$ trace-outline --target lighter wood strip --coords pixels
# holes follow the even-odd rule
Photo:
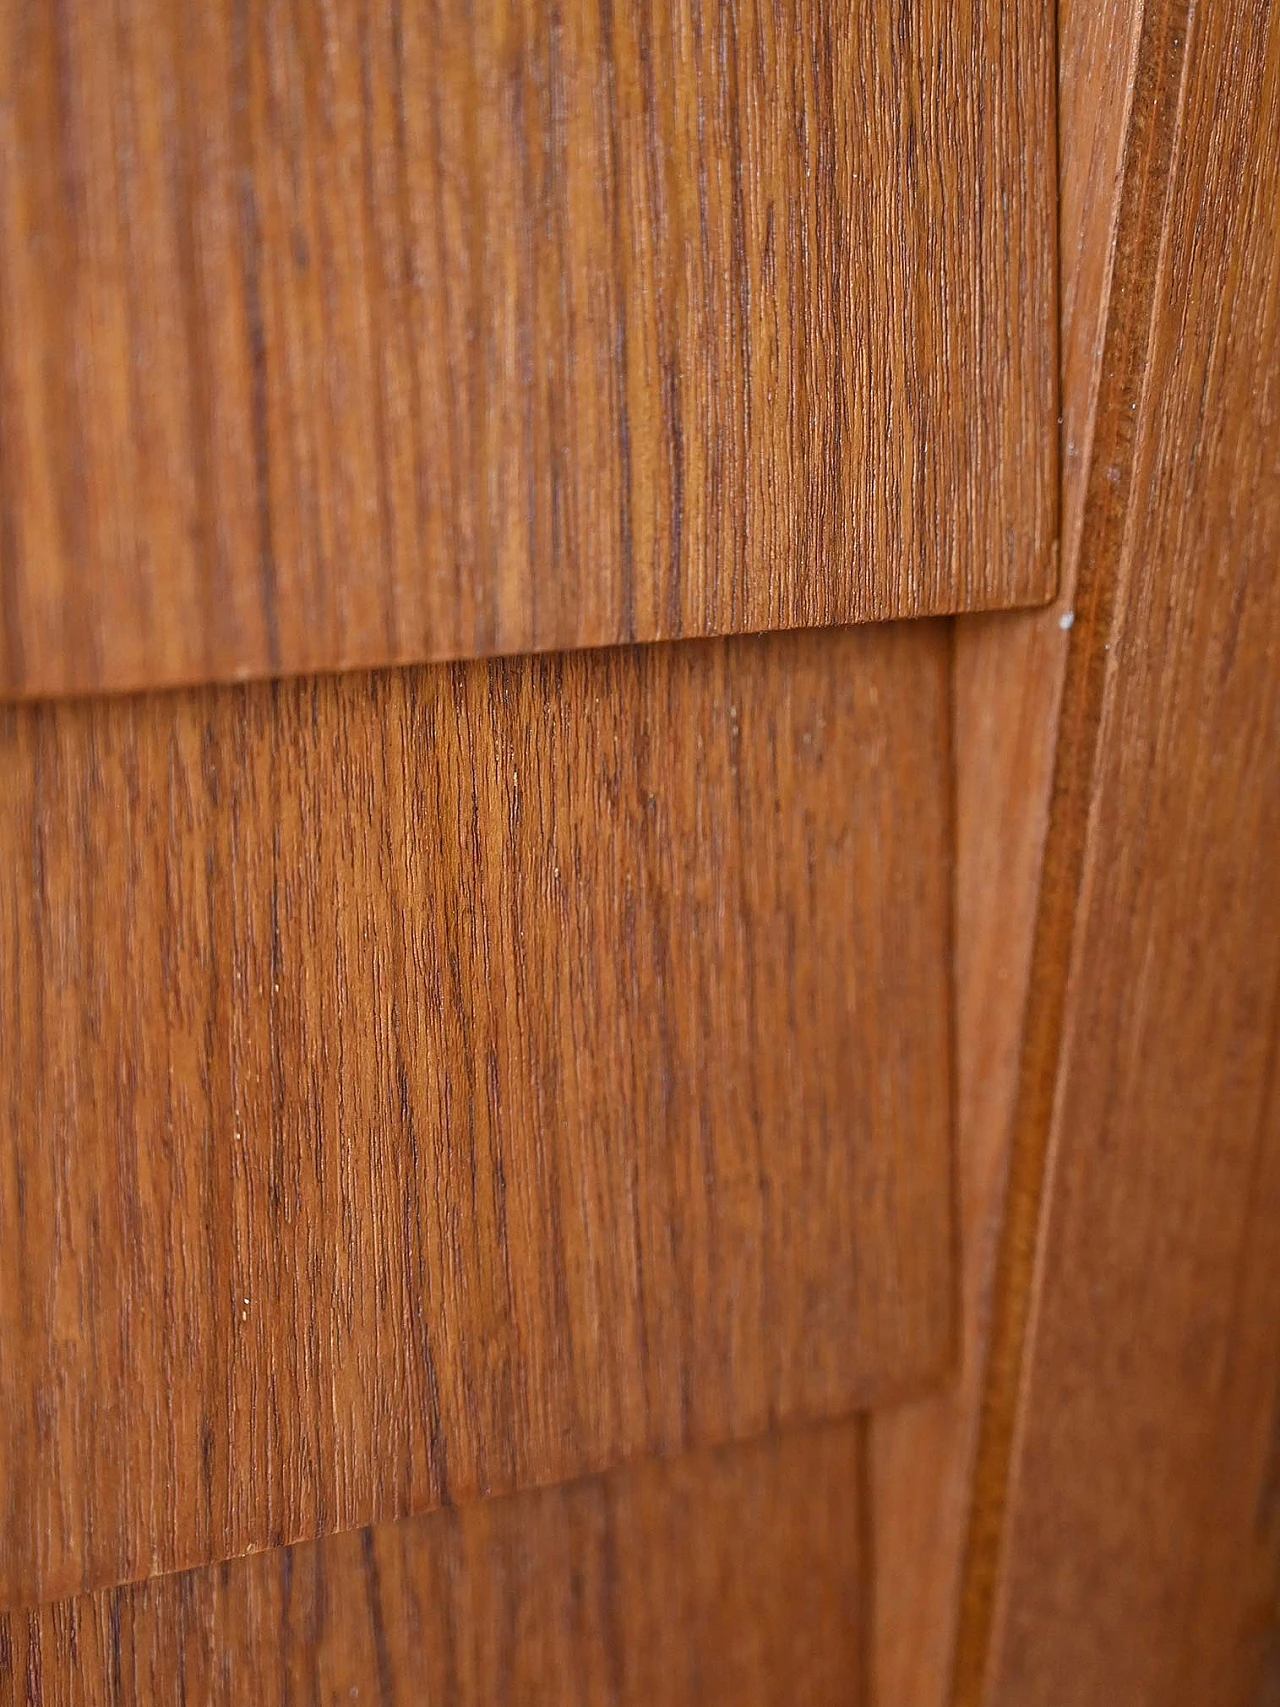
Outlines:
[[[875,1699],[885,1707],[943,1707],[949,1702],[999,1243],[1005,1207],[1023,1017],[1029,980],[1064,674],[1079,571],[1080,523],[1103,359],[1103,339],[1114,249],[1121,153],[1132,86],[1139,9],[1122,0],[1103,6],[1068,2],[1059,7],[1062,569],[1058,598],[1047,610],[957,621],[954,637],[954,758],[956,774],[956,1146],[962,1281],[960,1362],[952,1380],[920,1404],[878,1412],[872,1420],[876,1562]]]

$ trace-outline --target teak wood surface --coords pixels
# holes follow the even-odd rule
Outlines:
[[[248,1689],[292,1702],[358,1689],[388,1699],[561,1699],[566,1681],[588,1699],[875,1701],[879,1707],[1109,1707],[1116,1700],[1173,1707],[1260,1707],[1280,1698],[1280,264],[1274,210],[1280,205],[1280,22],[1274,8],[1231,6],[1227,0],[1066,0],[1059,11],[1063,559],[1059,604],[1048,610],[961,620],[952,635],[952,715],[946,709],[945,665],[935,630],[876,642],[896,645],[894,718],[858,773],[859,801],[874,785],[893,805],[880,829],[842,799],[843,831],[828,824],[833,774],[803,785],[806,820],[867,846],[902,848],[930,777],[942,804],[939,866],[953,872],[956,1201],[962,1263],[953,1275],[945,1233],[950,1210],[906,1137],[905,1100],[871,1115],[859,1104],[857,1131],[897,1133],[893,1157],[880,1162],[873,1203],[847,1208],[854,1172],[817,1181],[813,1155],[833,1159],[828,1104],[841,1048],[865,1048],[846,1083],[866,1086],[882,1070],[890,1005],[925,985],[921,938],[913,970],[885,943],[872,976],[881,1033],[865,1039],[864,986],[814,1034],[769,984],[780,950],[767,934],[766,915],[814,979],[810,1002],[821,1009],[840,955],[861,966],[870,911],[901,918],[882,890],[855,905],[833,878],[816,889],[811,843],[774,824],[780,852],[772,886],[745,877],[739,935],[715,936],[709,948],[687,928],[709,906],[724,930],[719,901],[675,879],[680,912],[652,925],[661,956],[633,961],[628,997],[615,1012],[636,1030],[608,1031],[595,1006],[570,997],[564,1053],[529,1042],[519,1001],[501,1000],[558,977],[527,947],[528,921],[556,916],[523,832],[486,899],[484,942],[498,944],[490,1037],[502,1060],[474,1178],[500,1180],[487,1203],[472,1188],[469,1255],[425,1295],[444,1298],[440,1316],[419,1309],[419,1295],[396,1315],[385,1205],[428,1202],[416,1153],[369,1202],[347,1191],[348,1177],[370,1179],[396,1142],[345,1147],[333,1196],[295,1233],[293,1200],[278,1193],[279,1158],[316,1162],[316,1178],[330,1165],[327,1128],[310,1150],[270,1121],[273,1157],[263,1180],[250,1182],[268,1205],[266,1224],[302,1253],[291,1328],[318,1275],[340,1315],[348,1301],[365,1302],[351,1251],[377,1253],[375,1298],[360,1326],[393,1364],[405,1344],[435,1349],[443,1338],[445,1375],[433,1377],[440,1432],[430,1437],[424,1495],[416,1442],[388,1431],[382,1386],[345,1385],[341,1358],[319,1351],[313,1322],[307,1351],[337,1424],[316,1413],[291,1424],[317,1464],[329,1453],[336,1483],[271,1480],[284,1436],[272,1363],[257,1344],[247,1384],[250,1456],[266,1441],[247,1504],[288,1520],[272,1537],[364,1520],[334,1511],[392,1514],[460,1496],[460,1506],[12,1615],[0,1623],[0,1702],[125,1702],[176,1685],[219,1700]],[[656,1206],[689,1203],[690,1163],[655,1135],[663,1119],[639,1134],[631,1102],[599,1099],[628,1135],[628,1173],[611,1174],[610,1148],[591,1150],[595,1197],[579,1224],[563,1217],[588,1115],[542,1150],[534,1208],[557,1204],[553,1250],[541,1257],[517,1241],[511,1290],[496,1302],[483,1254],[510,1239],[503,1217],[519,1196],[518,1169],[507,1166],[507,1046],[543,1084],[584,1059],[598,1087],[609,1080],[603,1061],[659,1063],[642,1109],[667,1111],[673,1062],[699,1064],[703,1080],[727,1064],[739,1087],[705,1107],[702,1081],[679,1106],[697,1110],[716,1188],[688,1215],[669,1215],[664,1245]],[[695,751],[699,782],[684,821],[698,827],[729,794],[744,872],[757,851],[759,814],[777,779],[739,766],[727,791],[710,706],[743,695],[748,647],[711,648],[711,689],[636,684],[650,666],[604,659],[443,676],[461,709],[449,739],[468,740],[485,716],[500,741],[530,724],[530,691],[457,684],[518,679],[575,681],[579,663],[608,681],[594,698],[584,687],[558,729],[577,755],[593,718],[610,720],[615,748],[662,729],[675,757],[669,778],[656,752],[634,758],[635,785],[680,776]],[[378,790],[361,780],[369,751],[352,718],[316,707],[355,688],[310,683],[271,689],[272,733],[256,735],[277,799],[292,799],[299,822],[325,744],[350,793],[349,827]],[[391,905],[360,935],[313,874],[332,870],[292,831],[283,865],[294,861],[314,920],[293,940],[313,946],[327,929],[342,967],[304,1015],[304,1039],[263,1075],[294,1073],[328,1022],[380,991],[379,944],[391,942]],[[132,748],[88,738],[83,797],[132,824],[139,776]],[[775,765],[779,720],[794,730],[793,693],[843,719],[841,691],[779,665],[756,708]],[[841,1360],[825,1310],[914,1311],[898,1360],[859,1341]],[[109,1168],[122,1251],[133,1251],[133,1229],[157,1225],[145,1148]],[[63,1238],[74,1153],[23,1152],[9,1187],[25,1218],[29,1180],[55,1178],[49,1224]],[[822,1106],[820,1137],[799,1157],[793,1115],[761,1114],[753,1040],[783,1011],[766,1108]],[[399,858],[391,843],[342,856],[335,894],[369,889],[399,897]],[[89,889],[54,892],[45,902],[42,930],[64,958],[85,953],[82,897]],[[931,1228],[928,1286],[881,1290],[886,1251]],[[62,1414],[53,1384],[43,1388],[18,1462],[24,1490]],[[50,1369],[63,1380],[80,1320],[52,1288],[45,1327]],[[622,818],[617,853],[641,847],[643,904],[670,890],[675,870]],[[233,737],[208,709],[222,694],[155,702],[206,707],[201,763],[248,751],[241,724]],[[651,996],[675,977],[715,1021],[646,1014]],[[674,1450],[679,1455],[552,1488],[532,1487],[573,1467]],[[160,1512],[159,1534],[201,1533],[202,1557],[229,1545],[195,1510]],[[125,1451],[116,1539],[144,1510],[135,1496],[151,1470]],[[328,119],[299,23],[298,94],[304,119]],[[813,533],[789,536],[777,571],[789,588],[816,562]],[[87,1083],[86,1096],[117,1108],[141,1096],[125,1068]],[[716,416],[716,454],[747,480],[756,441],[726,436]],[[932,1099],[931,1155],[945,1157],[943,1092],[917,1082],[903,1097]],[[346,1255],[320,1254],[320,1230],[357,1208]],[[101,1363],[119,1440],[127,1357]],[[485,822],[516,824],[534,796],[494,794]],[[821,416],[787,427],[810,447],[846,442]],[[238,1551],[243,1551],[248,1511],[216,1464]],[[72,868],[71,829],[49,841],[54,813],[45,811],[32,869],[45,872],[44,846],[62,846]],[[341,1072],[334,1092],[337,1128],[366,1108]],[[876,1405],[828,1430],[798,1431],[790,1419]],[[914,1011],[890,1071],[919,1074]],[[988,28],[968,15],[955,26],[908,7],[903,30]],[[714,1453],[681,1448],[766,1429],[768,1439]],[[718,551],[751,506],[734,496],[718,523]],[[545,1121],[545,1096],[515,1103],[520,1132]],[[935,672],[920,719],[903,721],[923,671]],[[628,98],[625,55],[610,61],[609,99]],[[305,701],[313,708],[311,759],[296,767]],[[437,1487],[438,1440],[465,1477]],[[743,101],[749,129],[762,99],[745,80],[726,99]],[[576,755],[552,817],[570,793],[586,818]],[[312,375],[315,345],[300,344],[289,382]],[[167,775],[194,774],[180,742],[168,744]],[[947,942],[946,898],[930,895],[924,910]],[[39,715],[97,721],[108,708],[66,707]],[[77,1106],[82,1090],[70,1057],[55,1069]],[[919,880],[918,854],[889,862],[896,879]],[[746,991],[744,1029],[736,1044],[723,1028]],[[324,75],[338,78],[342,45],[325,38]],[[751,571],[750,540],[732,541],[734,573]],[[814,942],[838,915],[850,922],[846,941]],[[356,586],[340,568],[315,608]],[[254,1434],[260,1392],[277,1408],[261,1437]],[[345,960],[367,952],[375,969],[363,986]],[[725,1253],[752,1251],[745,1305],[739,1270]],[[305,421],[317,444],[339,443],[318,415]],[[388,1480],[356,1468],[367,1442]],[[802,490],[782,494],[789,516],[808,515]],[[642,434],[636,396],[627,392],[627,434]],[[165,1338],[158,1361],[168,1374],[183,1346]],[[103,757],[122,768],[115,794],[102,782]],[[254,919],[239,900],[231,906],[232,935]],[[956,1327],[961,1363],[948,1373],[944,1350]],[[433,918],[450,915],[449,893],[433,888]],[[594,894],[626,893],[625,878],[590,884]],[[558,1385],[557,1332],[573,1349]],[[916,519],[908,517],[901,562],[910,566]],[[814,1075],[784,1094],[798,1058]],[[147,1437],[155,1464],[169,1448],[157,1428]],[[444,1057],[460,1059],[455,1033],[440,1029]],[[470,1497],[511,1485],[526,1490],[506,1500]],[[649,609],[672,593],[655,570]],[[84,1227],[103,1221],[103,1206],[78,1207]],[[97,1039],[103,1020],[91,1002],[83,1023]],[[929,1387],[923,1401],[895,1403],[914,1383]],[[674,1299],[706,1299],[680,1322]],[[606,900],[605,936],[626,913]],[[654,476],[660,516],[669,454]],[[541,589],[519,610],[541,621]],[[946,804],[948,764],[954,768],[954,825]],[[360,74],[376,97],[376,54]],[[620,37],[617,12],[595,46]],[[107,1296],[96,1268],[84,1295]],[[825,1345],[826,1374],[804,1361]],[[378,28],[354,25],[362,52]],[[75,1440],[61,1441],[65,1462],[78,1465]],[[930,1034],[943,1039],[946,1016],[933,1012]],[[783,1242],[779,1206],[796,1207]],[[82,1238],[73,1230],[69,1260],[76,1271]],[[768,1363],[802,1348],[796,1368]],[[555,453],[576,468],[581,444]],[[23,1097],[45,1067],[23,1071]],[[395,697],[390,677],[365,690]],[[564,1298],[546,1277],[568,1273]],[[934,528],[954,520],[945,497]],[[432,762],[453,763],[437,738]],[[471,1322],[484,1324],[479,1348],[470,1341]]]
[[[948,643],[939,625],[881,627],[0,709],[0,1345],[0,1604],[27,1603],[635,1459],[851,1411],[938,1373],[953,1337],[950,1140]]]
[[[8,0],[0,7],[0,696],[39,696],[1039,603],[1053,595],[1056,518],[1053,8],[1049,0],[848,4],[843,0],[756,0],[707,8],[688,0],[367,4]]]
[[[568,1701],[615,1707],[861,1707],[865,1529],[860,1521],[859,1426],[848,1423],[616,1471],[597,1478],[341,1535],[22,1614],[0,1615],[0,1707],[128,1707],[179,1700],[211,1707],[308,1707],[369,1700],[383,1707],[557,1707]]]

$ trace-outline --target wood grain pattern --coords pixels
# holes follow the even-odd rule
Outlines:
[[[1029,979],[1069,635],[1075,601],[1083,506],[1100,380],[1119,202],[1117,183],[1132,90],[1139,10],[1126,0],[1101,5],[1063,0],[1059,21],[1062,561],[1058,598],[1047,610],[965,618],[954,626],[954,753],[956,777],[955,927],[956,1157],[961,1260],[961,1329],[959,1366],[941,1389],[916,1404],[882,1410],[870,1419],[875,1560],[874,1699],[885,1707],[948,1707],[952,1676],[998,1251],[1006,1202],[1023,1016]],[[1036,1189],[1019,1180],[1020,1202],[1035,1207]]]
[[[939,1370],[951,1349],[947,634],[917,625],[79,703],[7,708],[0,716],[0,1121],[0,1604],[56,1596],[614,1463],[859,1408]]]
[[[1042,602],[1053,593],[1056,504],[1052,8],[1048,0],[908,1],[895,9],[795,0],[706,9],[689,0],[616,0],[604,7],[414,0],[402,7],[262,0],[256,5],[7,0],[0,10],[0,695],[42,695]]]
[[[343,1535],[0,1620],[0,1707],[117,1707],[161,1701],[293,1707],[350,1700],[477,1707],[511,1703],[777,1707],[858,1707],[861,1643],[858,1424],[616,1471],[607,1476]]]
[[[1001,1293],[978,1465],[977,1502],[961,1634],[958,1701],[994,1704],[1149,1702],[1253,1707],[1262,1678],[1280,1575],[1280,1504],[1275,1497],[1280,1415],[1280,1274],[1273,1249],[1280,1216],[1280,1115],[1275,1072],[1280,1009],[1280,531],[1280,260],[1273,233],[1280,179],[1280,12],[1168,0],[1140,8],[1101,387],[1083,512],[1080,568],[1018,1104],[1014,1188],[1050,1169],[1033,1268],[1036,1197],[1016,1189],[1001,1258]]]

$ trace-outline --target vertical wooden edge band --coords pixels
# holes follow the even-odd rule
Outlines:
[[[1035,1269],[1048,1177],[1052,1118],[1078,900],[1085,861],[1087,823],[1108,670],[1108,650],[1121,576],[1138,404],[1142,393],[1157,280],[1162,213],[1176,150],[1192,0],[1150,0],[1137,21],[1134,88],[1123,152],[1113,274],[1105,314],[1105,341],[1096,425],[1086,489],[1073,627],[1068,652],[1010,1148],[1005,1214],[999,1247],[953,1673],[954,1707],[981,1707],[989,1666],[1021,1384],[1033,1307]]]

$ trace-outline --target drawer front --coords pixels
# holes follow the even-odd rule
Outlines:
[[[5,709],[0,719],[0,1298],[5,1352],[0,1406],[0,1604],[32,1602],[430,1507],[842,1412],[893,1396],[942,1369],[952,1346],[947,634],[927,623]]]
[[[41,3],[5,9],[0,49],[0,694],[39,695],[927,614],[1042,601],[1053,593],[1056,502],[1053,6],[1046,0],[985,4],[644,0],[554,8],[544,0],[380,6],[130,0],[122,8]]]
[[[582,1701],[621,1707],[784,1707],[869,1706],[860,1690],[868,1639],[858,1594],[868,1568],[857,1422],[624,1469],[569,1485],[351,1533],[21,1614],[0,1615],[0,1702],[6,1681],[22,1679],[30,1707],[119,1707],[133,1701],[181,1700],[223,1707],[375,1700],[382,1707],[496,1707],[503,1703]]]

